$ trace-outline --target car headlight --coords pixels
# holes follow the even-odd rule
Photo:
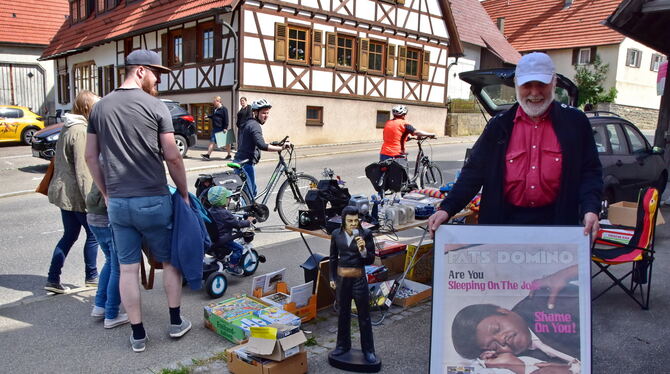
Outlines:
[[[58,139],[60,134],[58,133],[46,137],[46,140],[50,142],[59,140]]]

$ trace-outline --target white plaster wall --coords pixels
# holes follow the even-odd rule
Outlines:
[[[614,86],[616,77],[618,53],[618,45],[607,45],[605,46],[597,46],[596,53],[601,59],[604,64],[609,64],[609,73],[603,85],[607,89]],[[550,50],[546,53],[551,57],[555,64],[557,73],[563,74],[574,82],[576,71],[575,67],[572,63],[572,49]]]
[[[333,73],[329,71],[313,71],[313,84],[312,88],[314,91],[331,92],[332,90],[332,81]]]
[[[279,140],[287,135],[291,136],[291,141],[298,145],[311,144],[322,144],[358,141],[379,140],[382,136],[382,129],[376,129],[376,115],[378,110],[389,111],[394,104],[368,101],[291,95],[284,95],[271,93],[245,92],[241,91],[238,95],[250,98],[264,97],[269,100],[273,105],[268,122],[264,123],[263,130],[265,141]],[[446,108],[428,107],[407,105],[409,109],[408,120],[420,123],[420,129],[443,135],[447,113]],[[323,107],[324,126],[306,126],[306,106],[318,106]]]
[[[470,85],[460,80],[458,74],[462,72],[475,70],[479,69],[481,56],[481,47],[468,43],[464,43],[464,56],[458,59],[458,64],[453,65],[449,70],[447,93],[448,98],[455,99],[467,99],[471,96],[470,89]],[[447,62],[447,66],[455,61],[455,58],[448,58]]]
[[[657,52],[629,38],[625,38],[621,44],[618,52],[619,60],[619,64],[617,68],[616,77],[618,94],[615,103],[618,104],[653,109],[659,109],[660,103],[660,97],[656,92],[656,82],[658,73],[651,70],[650,67],[652,54]],[[639,68],[625,66],[625,62],[628,48],[634,48],[642,51],[640,66]]]

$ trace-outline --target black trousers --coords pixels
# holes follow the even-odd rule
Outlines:
[[[337,347],[347,349],[351,349],[351,305],[352,299],[355,301],[358,313],[359,326],[361,337],[361,348],[364,353],[368,352],[374,353],[374,345],[369,307],[369,291],[366,278],[364,277],[352,278],[338,277],[337,289],[337,300],[339,307]]]

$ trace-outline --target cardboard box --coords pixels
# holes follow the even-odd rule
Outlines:
[[[230,298],[220,302],[212,303],[204,307],[204,326],[215,332],[233,343],[239,343],[247,339],[250,334],[249,326],[262,326],[271,324],[258,317],[253,313],[269,306],[256,298],[244,296]]]
[[[411,280],[405,279],[399,288],[394,299],[393,300],[393,304],[398,305],[405,308],[416,304],[432,296],[432,287],[421,283],[416,282]],[[409,290],[413,293],[411,296],[406,297],[402,297],[403,291],[402,293],[403,288]]]
[[[622,201],[610,205],[608,208],[608,219],[612,224],[631,227],[635,227],[637,220],[637,203],[635,202]],[[659,209],[656,225],[664,224],[665,221]]]
[[[388,270],[389,277],[390,276],[403,273],[405,266],[405,260],[406,250],[401,250],[403,251],[393,253],[389,255],[378,257],[374,260],[376,265],[384,265]]]
[[[385,256],[394,253],[406,250],[407,246],[406,244],[388,240],[382,240],[380,241],[376,241],[375,246],[375,252],[376,256]]]
[[[424,240],[415,257],[414,254],[417,250],[416,245],[408,245],[405,263],[405,268],[409,266],[413,256],[415,264],[409,271],[407,274],[407,279],[422,283],[428,284],[432,284],[434,255],[433,248],[433,242],[430,240]]]
[[[243,353],[240,354],[246,357],[240,357],[239,352],[244,349],[245,345],[239,345],[228,350],[228,370],[234,374],[303,374],[308,372],[307,356],[306,352],[300,352],[293,356],[279,362],[275,361],[256,359],[248,356]]]
[[[256,329],[252,329],[252,333],[246,346],[245,350],[254,356],[275,361],[282,361],[299,353],[304,351],[304,344],[307,339],[302,331],[294,326],[280,325],[274,325],[267,326],[278,329],[274,336],[262,336],[262,334],[256,334]]]
[[[596,243],[600,244],[609,245],[615,245],[608,242],[604,242],[599,239],[605,239],[609,241],[616,242],[622,245],[626,245],[630,240],[634,234],[634,229],[618,229],[611,226],[604,226],[602,223],[597,235]]]

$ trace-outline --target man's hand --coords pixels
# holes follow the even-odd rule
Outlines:
[[[496,353],[489,351],[482,353],[483,358],[487,368],[493,368],[506,369],[511,371],[517,374],[521,374],[525,373],[525,363],[521,360],[511,353]]]
[[[288,149],[292,146],[291,145],[290,141],[286,140],[288,141],[285,141],[282,147],[282,149]]]
[[[578,279],[578,265],[572,265],[568,267],[558,271],[543,278],[534,280],[532,283],[531,290],[528,297],[533,297],[538,289],[545,288],[549,290],[549,295],[547,303],[547,308],[551,310],[555,307],[557,296],[568,284],[572,280]]]
[[[569,365],[561,364],[557,363],[542,362],[534,365],[540,368],[532,372],[532,374],[571,374]]]
[[[584,226],[584,235],[592,234],[592,240],[595,240],[600,227],[599,226],[599,222],[598,215],[592,212],[587,212],[584,216],[583,220]]]
[[[435,237],[434,236],[434,232],[438,229],[440,225],[448,221],[449,215],[445,210],[439,210],[429,217],[428,222],[428,226],[431,238]]]

